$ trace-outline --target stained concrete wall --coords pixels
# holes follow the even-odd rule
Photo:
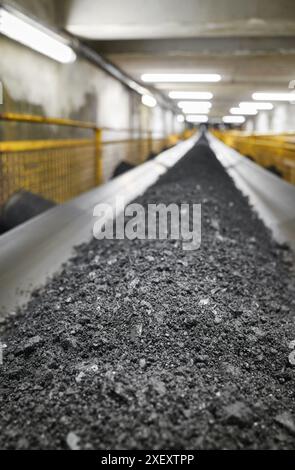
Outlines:
[[[135,132],[118,131],[104,131],[102,139],[110,141],[142,137],[148,137],[146,131],[152,129],[154,139],[162,139],[159,144],[155,142],[152,150],[158,153],[165,144],[165,137],[175,131],[174,124],[175,116],[158,106],[152,109],[145,106],[141,103],[141,97],[120,82],[86,60],[79,58],[72,64],[63,65],[48,58],[7,38],[0,37],[0,80],[3,86],[3,103],[0,107],[0,112],[6,112],[25,113],[46,116],[77,119],[83,121],[95,122],[98,127],[105,127],[119,129],[135,129]],[[92,131],[58,126],[52,126],[18,123],[2,123],[0,125],[0,140],[23,140],[57,138],[87,138],[93,136]],[[133,164],[141,163],[147,156],[150,148],[147,141],[139,143],[103,145],[103,180],[108,180],[112,175],[115,168],[121,160],[126,160]]]
[[[1,110],[71,118],[94,121],[99,126],[122,128],[132,128],[142,130],[152,129],[154,134],[163,137],[173,132],[175,117],[166,120],[166,112],[157,106],[154,110],[147,108],[141,104],[140,96],[130,90],[118,81],[85,60],[78,58],[74,64],[62,65],[12,41],[1,36],[0,41],[1,50],[0,61],[0,76],[4,89],[4,103]],[[7,0],[11,5],[19,8],[47,24],[60,26],[64,25],[72,5],[72,0]],[[22,132],[23,127],[15,126],[18,132]],[[9,138],[14,137],[10,131]],[[42,129],[37,130],[42,133]]]
[[[173,132],[173,118],[165,118],[165,112],[158,106],[154,109],[147,108],[141,104],[140,97],[118,81],[84,59],[78,58],[75,63],[66,65],[60,64],[17,43],[1,36],[0,75],[4,90],[4,102],[0,109],[4,111],[38,114],[49,116],[64,117],[94,121],[99,126],[105,127],[147,129],[151,126],[154,133],[165,135]],[[19,125],[13,129],[17,129],[18,139],[29,135],[21,135],[23,127]],[[8,138],[17,138],[10,131]]]

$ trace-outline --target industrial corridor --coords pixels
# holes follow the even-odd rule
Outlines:
[[[250,451],[239,455],[238,461],[259,462],[258,453],[265,464],[276,458],[284,464],[294,461],[295,413],[295,91],[295,8],[293,2],[252,0],[246,5],[230,0],[215,1],[189,0],[181,4],[175,0],[109,2],[89,0],[0,1],[0,450],[84,451],[79,453],[57,453],[68,463],[140,466],[151,463],[207,466],[206,462],[230,464],[233,454],[220,451]],[[18,453],[24,463],[42,459],[39,453]],[[289,451],[273,458],[268,450]]]

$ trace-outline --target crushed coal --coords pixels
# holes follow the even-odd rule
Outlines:
[[[3,364],[0,368],[0,447],[7,449],[294,449],[295,412],[295,367],[289,357],[295,336],[293,264],[291,252],[284,246],[278,245],[227,174],[203,139],[176,165],[138,199],[138,203],[202,203],[202,243],[197,251],[184,251],[179,240],[94,240],[77,248],[76,254],[44,288],[35,292],[26,308],[1,323],[1,339],[7,346],[3,353]]]

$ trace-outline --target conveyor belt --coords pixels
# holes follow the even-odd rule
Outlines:
[[[114,205],[117,197],[123,197],[126,204],[143,192],[157,180],[169,167],[174,165],[195,143],[198,137],[194,136],[190,139],[177,145],[161,154],[152,161],[147,162],[119,177],[62,205],[58,206],[10,231],[0,237],[0,314],[14,309],[21,304],[25,303],[33,289],[44,284],[46,278],[56,272],[60,267],[71,255],[73,251],[73,247],[91,238],[93,225],[93,209],[96,204],[104,202]]]
[[[294,398],[295,382],[293,356],[290,346],[295,336],[293,309],[294,289],[288,259],[289,251],[275,243],[262,221],[257,216],[208,146],[204,138],[135,201],[145,208],[152,203],[202,203],[202,242],[198,250],[184,251],[180,240],[136,239],[93,240],[78,247],[74,258],[37,293],[19,315],[9,317],[0,324],[1,341],[5,344],[1,374],[1,391],[0,448],[7,449],[252,449],[294,449]]]

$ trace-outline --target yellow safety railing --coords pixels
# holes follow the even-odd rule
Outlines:
[[[21,189],[27,190],[59,203],[70,199],[98,185],[111,176],[115,167],[121,160],[125,160],[135,165],[141,163],[152,153],[157,154],[163,149],[175,143],[178,137],[172,136],[165,138],[161,136],[158,138],[149,131],[103,127],[99,129],[94,123],[65,119],[9,113],[2,113],[0,117],[1,121],[13,126],[25,124],[52,126],[49,139],[41,139],[15,140],[16,132],[5,131],[5,136],[13,135],[13,140],[4,140],[0,142],[0,208],[11,195]],[[73,128],[80,138],[64,137],[63,132],[61,138],[52,138],[62,128]]]
[[[236,131],[222,131],[214,130],[213,134],[227,145],[233,148],[242,154],[252,159],[257,163],[280,174],[286,181],[295,184],[295,133],[290,132],[280,134],[270,133],[266,134],[258,133],[251,133]]]

